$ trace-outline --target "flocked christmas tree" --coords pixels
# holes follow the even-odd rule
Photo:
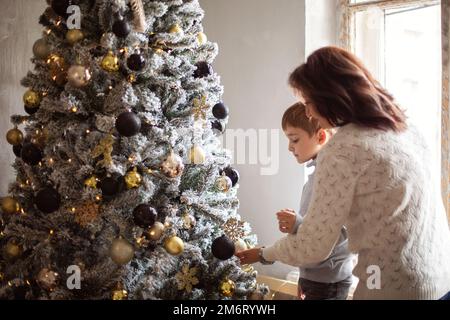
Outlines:
[[[17,157],[14,166],[18,179],[9,186],[9,194],[2,198],[1,229],[0,298],[55,299],[228,299],[262,298],[268,288],[257,285],[253,268],[240,266],[234,251],[255,245],[256,239],[238,213],[237,193],[239,173],[230,166],[230,153],[222,148],[218,137],[224,130],[228,117],[228,109],[222,101],[223,88],[211,65],[218,52],[217,45],[208,41],[202,29],[203,12],[196,0],[52,0],[39,21],[45,26],[43,37],[34,43],[34,69],[21,82],[27,89],[23,98],[27,115],[12,115],[13,128],[6,135]],[[79,29],[70,28],[78,13],[72,5],[78,5],[81,21]]]

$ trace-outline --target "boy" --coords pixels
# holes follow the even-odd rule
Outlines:
[[[353,256],[349,251],[346,230],[344,226],[336,244],[330,255],[326,260],[319,263],[300,267],[300,277],[298,286],[299,298],[307,300],[346,300],[352,281]],[[332,136],[332,130],[323,130],[316,120],[307,118],[304,104],[296,103],[285,111],[282,120],[282,128],[289,141],[289,150],[301,164],[308,162],[306,166],[314,168],[316,155]],[[312,192],[314,173],[311,173],[308,178],[308,182],[304,185],[301,200],[299,214],[290,209],[285,209],[278,212],[277,216],[280,231],[284,233],[295,234],[307,211]],[[274,246],[267,248],[261,247],[235,253],[240,259],[242,264],[260,262],[264,264],[272,264],[264,259],[264,250],[274,250]]]

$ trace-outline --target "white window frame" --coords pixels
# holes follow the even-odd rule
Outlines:
[[[399,9],[403,7],[409,7],[415,5],[439,5],[441,1],[439,0],[385,0],[369,1],[362,3],[351,3],[351,0],[340,0],[340,3],[342,14],[340,33],[340,45],[352,52],[354,52],[356,29],[355,21],[356,13],[363,11],[366,11],[372,8],[387,9]]]

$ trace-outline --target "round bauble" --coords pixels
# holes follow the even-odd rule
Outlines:
[[[214,256],[219,259],[221,260],[225,260],[229,259],[234,255],[235,251],[235,246],[233,242],[227,236],[223,235],[221,237],[217,238],[213,241],[211,249]]]
[[[33,48],[33,52],[34,56],[38,59],[45,59],[49,56],[51,52],[51,48],[50,47],[45,39],[39,39],[34,43]]]
[[[7,133],[6,138],[8,142],[9,143],[14,146],[16,145],[20,145],[23,141],[23,134],[19,129],[15,128],[10,130]]]
[[[214,106],[212,110],[214,117],[220,120],[226,119],[228,116],[229,112],[228,108],[224,103],[220,102],[215,105]]]
[[[125,20],[121,18],[115,21],[112,27],[112,30],[115,35],[120,38],[126,38],[131,31],[131,28],[129,23]]]
[[[54,189],[50,187],[46,187],[38,192],[35,197],[34,202],[37,208],[41,211],[45,213],[51,213],[56,211],[59,209],[61,202],[61,198],[58,192]]]
[[[30,165],[36,165],[42,160],[43,156],[41,150],[35,145],[31,143],[27,143],[23,145],[21,152],[21,157],[24,162]]]
[[[120,114],[117,119],[115,125],[116,128],[120,135],[127,137],[131,137],[139,133],[141,129],[141,121],[137,114],[133,112],[125,112],[121,114]]]
[[[156,210],[154,208],[147,204],[141,204],[135,208],[133,212],[134,222],[137,226],[144,228],[150,227],[153,226],[156,221],[158,214]]]
[[[135,54],[130,55],[127,60],[127,64],[128,68],[134,71],[141,71],[145,66],[145,62],[146,64],[145,58],[140,54],[135,53]]]
[[[164,248],[165,246],[166,251],[172,255],[178,255],[182,253],[184,249],[184,244],[183,240],[176,236],[172,236],[168,238],[167,238],[164,243]]]
[[[124,265],[131,261],[133,259],[135,251],[133,246],[126,240],[122,238],[118,238],[113,240],[110,248],[110,252],[109,253],[111,258],[116,264],[120,265]]]
[[[89,70],[89,69],[84,66],[80,65],[75,65],[70,67],[67,74],[67,78],[70,85],[74,87],[79,88],[86,86],[89,82],[91,78],[91,74]]]
[[[66,39],[70,45],[73,45],[80,41],[84,39],[84,35],[82,31],[78,29],[70,29],[66,34]]]

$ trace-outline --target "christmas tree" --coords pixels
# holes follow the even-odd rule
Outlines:
[[[237,193],[239,174],[231,165],[230,153],[222,148],[219,137],[223,132],[228,118],[228,107],[222,102],[223,88],[211,65],[218,52],[217,44],[208,41],[201,24],[204,13],[196,0],[52,0],[39,20],[44,27],[43,37],[33,45],[34,71],[27,74],[21,83],[26,89],[23,97],[26,115],[12,115],[12,128],[7,134],[7,141],[12,144],[16,159],[13,165],[18,179],[9,185],[9,193],[1,199],[0,299],[258,299],[268,292],[266,287],[257,285],[254,268],[240,265],[235,252],[255,245],[256,239],[238,213]]]

